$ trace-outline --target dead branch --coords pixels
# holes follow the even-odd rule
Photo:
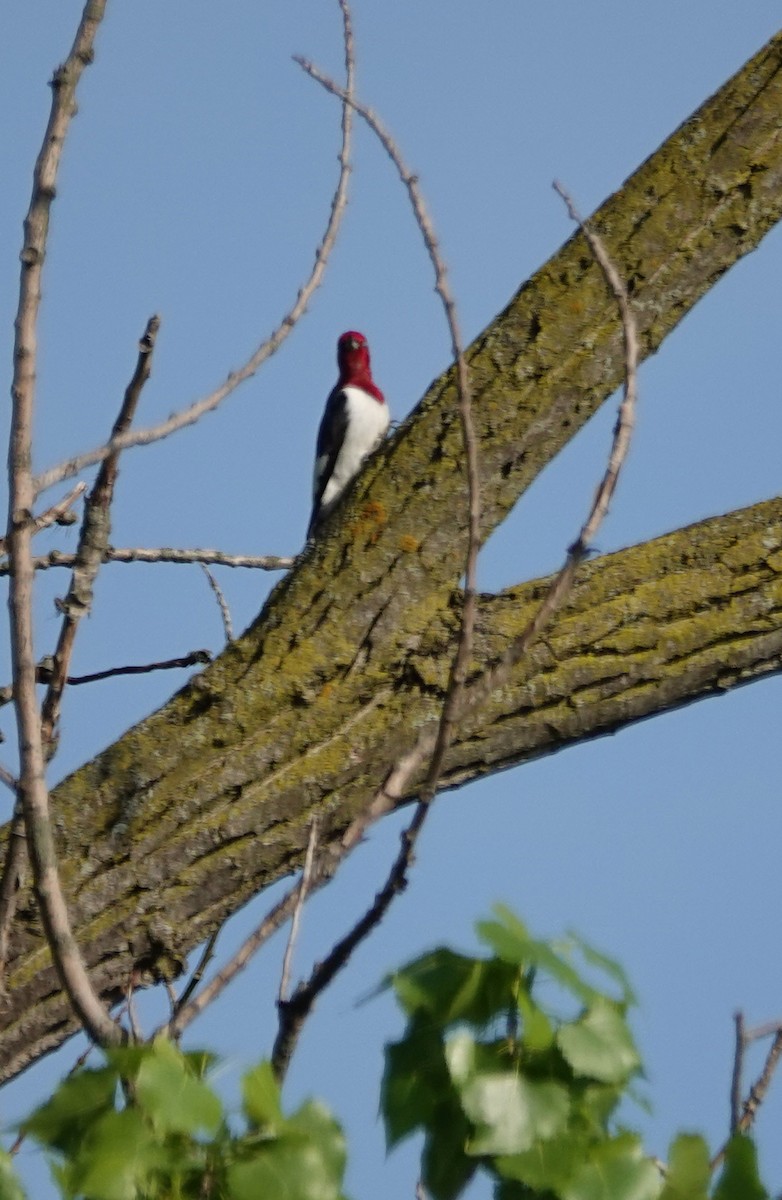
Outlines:
[[[278,326],[241,367],[230,372],[223,383],[207,395],[157,425],[120,434],[105,444],[60,463],[37,476],[34,482],[34,494],[39,494],[55,484],[106,458],[113,453],[136,446],[151,444],[197,422],[204,415],[213,411],[243,383],[255,375],[264,362],[280,348],[303,315],[313,295],[321,282],[345,212],[350,165],[352,120],[350,106],[344,102],[342,113],[342,141],[339,155],[340,171],[337,186],[332,198],[326,230],[316,251],[314,264],[309,277],[298,292],[295,301]],[[352,95],[354,84],[353,33],[346,0],[339,0],[342,11],[346,77],[346,94]]]
[[[59,606],[64,616],[53,660],[53,666],[42,708],[42,736],[47,758],[55,753],[60,709],[79,622],[91,610],[95,580],[101,565],[111,531],[111,508],[118,471],[119,451],[114,451],[102,462],[93,488],[85,503],[84,513],[70,586],[66,598]],[[148,322],[140,342],[137,362],[112,430],[112,439],[124,433],[132,422],[143,388],[149,377],[160,319],[156,314]]]
[[[93,60],[95,36],[105,10],[106,0],[87,0],[70,55],[52,79],[52,105],[43,144],[35,166],[32,197],[25,223],[19,301],[15,325],[14,365],[9,463],[10,498],[7,540],[11,566],[10,598],[11,642],[20,763],[19,795],[22,803],[35,884],[47,939],[61,983],[77,1016],[93,1040],[103,1043],[116,1042],[122,1035],[94,991],[72,931],[60,879],[50,817],[40,712],[37,705],[32,603],[34,573],[31,560],[31,515],[35,492],[31,469],[31,454],[37,354],[37,325],[50,210],[63,147],[75,108],[75,92],[84,68]]]
[[[138,563],[206,564],[273,571],[290,569],[296,561],[295,557],[264,555],[232,555],[211,549],[141,548],[121,548],[107,547],[103,554],[102,563]],[[76,562],[76,554],[52,550],[47,555],[34,557],[32,561],[34,570],[46,570],[52,568],[72,568]],[[9,574],[8,564],[3,562],[0,566],[0,577]]]
[[[735,1029],[735,1043],[734,1060],[731,1083],[730,1102],[730,1129],[731,1135],[736,1133],[739,1126],[741,1114],[742,1082],[744,1053],[747,1045],[743,1013],[739,1011],[734,1015]]]
[[[224,630],[226,643],[233,641],[234,636],[233,625],[229,606],[221,587],[212,573],[206,565],[202,563],[202,569],[208,581],[219,608]]]
[[[319,829],[319,822],[317,816],[312,819],[300,886],[298,892],[282,966],[278,997],[278,1006],[284,1006],[288,993],[293,954],[298,935],[302,912],[309,890]]]
[[[125,676],[146,674],[161,670],[182,669],[197,665],[203,665],[212,661],[212,655],[210,651],[201,649],[180,657],[139,665],[126,665],[110,668],[84,675],[76,676],[68,675],[66,683],[71,686],[87,684],[119,676]]]
[[[32,519],[33,532],[38,532],[55,524],[71,524],[77,519],[71,510],[73,505],[86,489],[86,484],[80,481],[70,490],[64,498]],[[6,554],[6,539],[3,535],[0,539],[0,554]]]
[[[760,1107],[764,1101],[782,1056],[782,1027],[777,1026],[775,1033],[760,1074],[750,1088],[746,1098],[740,1106],[740,1114],[736,1124],[731,1126],[731,1137],[737,1133],[746,1134],[750,1131]],[[727,1148],[726,1143],[712,1159],[710,1165],[713,1172],[724,1160]],[[735,1081],[731,1089],[731,1105],[733,1118],[733,1110]],[[747,1042],[742,1030],[742,1055]],[[734,1057],[734,1081],[736,1074],[736,1062],[739,1057],[737,1053]],[[737,1013],[737,1044],[739,1034]]]
[[[279,1080],[283,1080],[303,1025],[320,994],[349,960],[356,947],[378,926],[393,900],[405,886],[414,848],[436,791],[446,753],[452,741],[472,650],[476,608],[476,571],[480,540],[481,499],[478,445],[472,418],[470,381],[459,330],[455,302],[449,286],[446,266],[440,253],[435,231],[415,176],[407,167],[396,143],[372,109],[347,96],[338,85],[305,60],[295,58],[305,71],[332,93],[349,102],[377,136],[392,161],[406,190],[435,273],[435,289],[443,305],[457,369],[457,389],[468,486],[468,529],[461,624],[436,735],[431,746],[429,767],[414,817],[403,835],[400,853],[375,901],[348,933],[315,968],[306,984],[301,984],[287,1001],[281,992],[279,1002],[279,1026],[272,1054],[272,1066]],[[351,848],[343,842],[345,854]]]

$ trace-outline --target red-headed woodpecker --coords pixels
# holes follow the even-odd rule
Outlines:
[[[331,510],[366,458],[382,440],[389,426],[389,412],[382,393],[372,379],[369,349],[366,339],[360,332],[348,331],[339,338],[337,348],[339,379],[329,396],[318,432],[313,484],[313,508],[307,534],[310,538],[319,524]]]

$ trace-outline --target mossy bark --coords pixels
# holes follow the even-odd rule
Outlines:
[[[240,904],[299,864],[311,812],[320,812],[324,838],[336,837],[366,804],[392,762],[438,712],[458,621],[458,583],[464,560],[467,494],[452,373],[435,381],[420,406],[372,462],[317,544],[307,549],[246,634],[166,705],[57,787],[53,796],[64,881],[76,930],[100,992],[118,997],[134,969],[149,977],[176,973],[186,953]],[[585,566],[570,601],[543,641],[461,732],[448,758],[444,784],[452,786],[780,668],[782,506],[775,502],[687,529]],[[592,219],[633,296],[643,356],[652,353],[703,293],[782,216],[782,38],[780,34],[650,158]],[[577,234],[535,275],[469,349],[481,457],[485,536],[498,524],[536,475],[622,381],[623,361],[617,310],[581,236]],[[74,1022],[62,1000],[29,897],[22,902],[8,978],[9,996],[0,1013],[0,1079],[8,1078],[67,1036]],[[508,639],[522,628],[543,585],[538,581],[482,601],[475,665],[497,658]]]

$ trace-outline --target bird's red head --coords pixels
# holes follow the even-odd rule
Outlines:
[[[367,341],[363,334],[355,331],[347,331],[340,336],[337,347],[337,357],[341,380],[347,383],[347,377],[352,377],[364,374],[371,375],[369,348]]]
[[[337,357],[339,369],[339,386],[354,385],[360,387],[375,397],[380,403],[384,403],[384,398],[372,379],[369,348],[365,335],[355,331],[347,331],[339,337],[337,347]]]

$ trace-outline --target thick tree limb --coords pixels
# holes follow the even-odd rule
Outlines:
[[[300,697],[291,714],[306,730],[300,739],[283,715],[269,727],[255,724],[237,694],[214,678],[206,691],[194,685],[55,790],[63,831],[61,853],[74,916],[95,981],[118,1000],[133,965],[150,975],[177,973],[185,954],[255,891],[301,864],[311,815],[322,814],[322,844],[338,837],[403,742],[404,732],[436,720],[447,684],[450,650],[458,631],[458,605],[439,614],[370,703],[360,704],[361,686],[353,688],[349,717],[340,701],[340,727],[323,733],[334,692]],[[782,669],[782,500],[774,500],[585,564],[567,606],[509,682],[460,730],[446,758],[442,787],[452,787],[581,741]],[[72,1030],[72,1019],[60,996],[32,910],[20,903],[17,925],[18,952],[9,965],[7,1006],[0,1012],[0,1079],[10,1077]],[[476,656],[491,663],[529,618],[548,582],[542,579],[481,600]],[[244,638],[199,678],[220,672],[244,679],[240,694],[264,690]],[[198,780],[190,774],[197,735],[210,766]],[[226,744],[234,720],[244,729],[242,752]]]
[[[452,374],[444,375],[384,451],[375,456],[342,507],[276,590],[255,625],[166,706],[57,788],[61,852],[80,942],[102,994],[119,998],[132,967],[152,975],[178,972],[184,955],[249,896],[301,863],[312,814],[321,815],[321,845],[338,838],[418,731],[439,712],[460,615],[456,595],[466,542],[465,481]],[[585,565],[584,574],[546,638],[460,731],[444,762],[448,787],[780,669],[782,662],[782,502],[775,501]],[[699,297],[782,215],[782,40],[780,35],[675,134],[591,220],[632,294],[642,357],[655,349]],[[531,280],[468,352],[475,392],[475,420],[481,448],[484,535],[497,524],[538,472],[622,380],[621,329],[613,298],[578,234]],[[18,955],[9,965],[10,1003],[1,1014],[0,1063],[7,1078],[65,1037],[71,1026],[30,907],[22,900]],[[475,658],[492,663],[523,628],[545,583],[537,582],[481,602]]]

